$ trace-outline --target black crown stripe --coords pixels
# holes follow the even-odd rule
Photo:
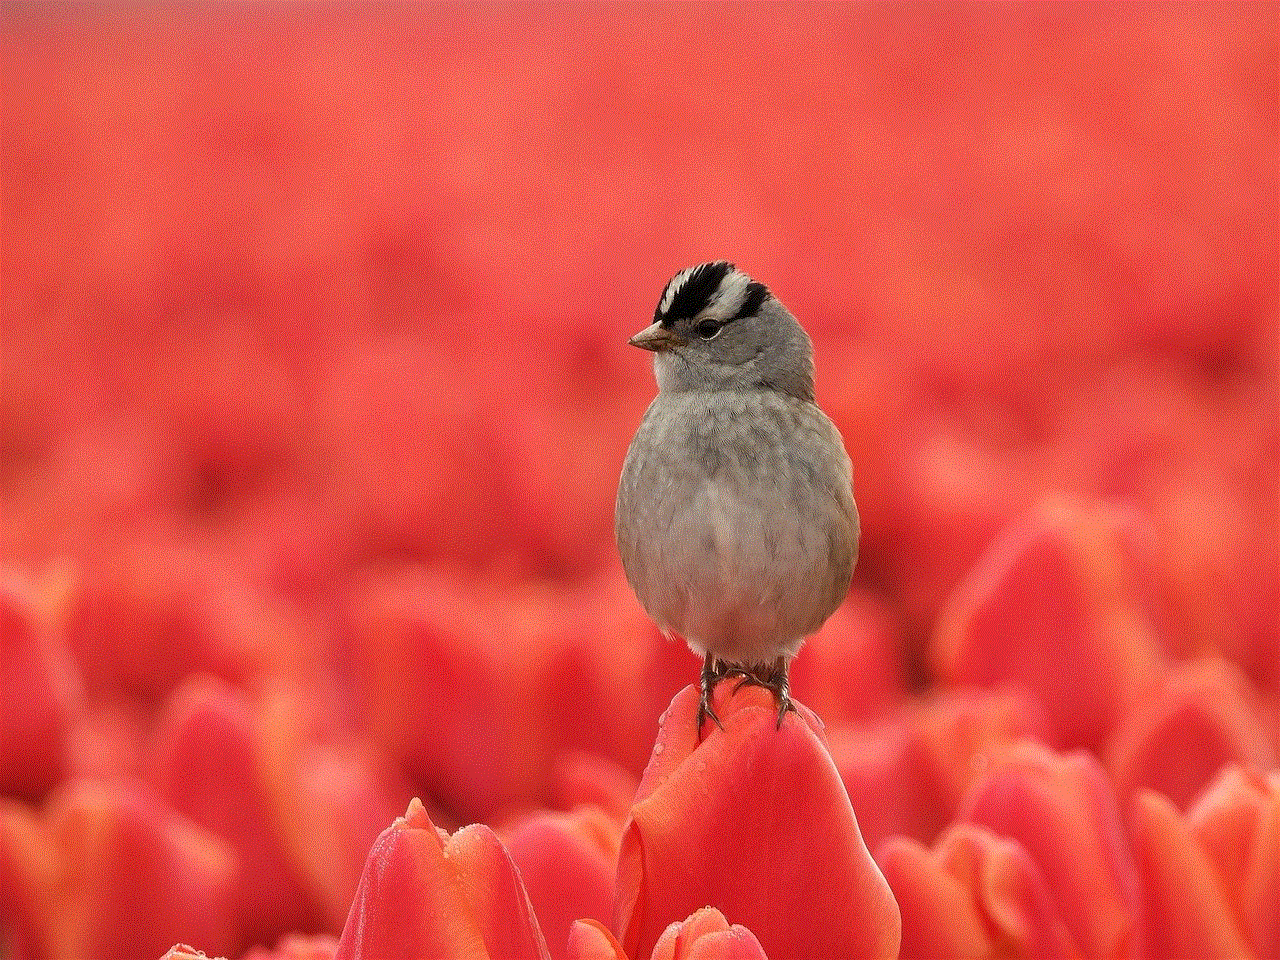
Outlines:
[[[655,321],[660,321],[663,326],[669,326],[679,319],[693,317],[707,306],[727,275],[735,269],[733,264],[723,260],[700,264],[696,267],[677,291],[666,311],[661,310],[661,300],[654,316]]]

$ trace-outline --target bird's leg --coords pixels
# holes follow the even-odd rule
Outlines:
[[[789,695],[789,659],[784,656],[779,656],[775,662],[773,670],[766,685],[773,691],[778,708],[778,716],[776,729],[780,729],[786,712],[798,712],[795,707]]]
[[[700,679],[700,688],[701,696],[697,716],[697,724],[698,738],[700,742],[703,724],[709,716],[722,731],[723,726],[712,705],[712,697],[715,686],[725,675],[724,666],[708,651],[704,656],[704,662]]]

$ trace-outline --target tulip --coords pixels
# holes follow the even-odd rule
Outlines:
[[[197,678],[181,687],[169,701],[156,736],[155,780],[159,791],[174,808],[205,829],[227,841],[235,851],[241,872],[236,885],[241,933],[240,950],[256,942],[270,942],[289,930],[317,923],[320,912],[301,883],[299,872],[282,847],[276,799],[267,790],[257,740],[256,718],[244,695],[222,682]]]
[[[1016,687],[1028,691],[1045,713],[1045,734],[1054,746],[1099,748],[1114,725],[1155,686],[1163,667],[1163,649],[1152,624],[1157,614],[1145,598],[1154,592],[1141,533],[1130,516],[1111,510],[1053,501],[1008,529],[954,594],[938,626],[931,652],[936,672],[949,683]]]
[[[233,681],[244,677],[247,655],[243,637],[223,620],[223,606],[214,596],[227,573],[194,556],[192,551],[139,549],[126,557],[93,568],[75,588],[68,601],[67,628],[69,644],[82,669],[88,689],[95,695],[122,695],[149,706],[157,704],[190,672],[204,671]]]
[[[290,933],[284,936],[273,950],[256,945],[242,956],[240,960],[333,960],[339,942],[331,936]],[[203,951],[185,944],[175,944],[159,960],[220,960],[220,958],[211,958]]]
[[[1061,755],[1029,741],[1008,748],[991,762],[987,772],[961,804],[959,819],[986,827],[997,835],[1017,841],[1036,864],[1080,956],[1091,958],[1134,957],[1143,955],[1141,903],[1135,869],[1127,850],[1115,796],[1097,761],[1084,751]]]
[[[621,825],[627,818],[638,784],[633,774],[607,758],[578,751],[570,751],[557,758],[552,770],[551,795],[554,805],[561,810],[570,810],[585,805],[596,806]]]
[[[969,824],[956,824],[944,834],[932,852],[910,838],[893,838],[880,847],[876,855],[902,911],[903,927],[902,960],[938,960],[972,958],[1067,958],[1076,954],[1040,870],[1021,845]]]
[[[1170,800],[1151,790],[1138,790],[1129,809],[1134,849],[1144,884],[1151,945],[1155,956],[1270,958],[1280,956],[1280,776],[1275,770],[1265,776],[1232,767],[1225,769],[1185,815]]]
[[[818,632],[805,641],[804,655],[795,659],[791,674],[792,687],[828,725],[859,722],[882,716],[906,699],[906,685],[902,665],[901,640],[886,609],[863,591],[855,589]]]
[[[709,907],[698,910],[683,922],[672,923],[663,932],[653,950],[651,960],[767,960],[759,941],[746,927],[736,924],[730,926],[723,914],[718,910]]]
[[[371,851],[334,960],[406,960],[445,957],[467,960],[549,960],[549,955],[516,865],[493,831],[482,825],[469,826],[450,836],[433,825],[419,800],[412,800],[405,815],[381,833]]]
[[[628,956],[649,957],[668,925],[711,903],[752,929],[765,951],[777,956],[896,958],[900,920],[891,892],[863,843],[850,802],[828,751],[819,721],[806,707],[784,717],[780,729],[771,694],[750,686],[734,694],[731,681],[717,687],[714,706],[724,725],[705,724],[700,743],[694,720],[700,695],[692,685],[679,692],[665,714],[622,841],[613,925]]]
[[[173,812],[142,784],[125,781],[113,784],[73,783],[55,793],[40,817],[14,804],[0,808],[0,896],[7,915],[14,917],[20,956],[39,958],[91,957],[100,960],[155,956],[179,939],[193,939],[224,955],[235,945],[234,888],[237,873],[234,853],[224,843]]]
[[[240,960],[333,960],[338,947],[338,942],[334,937],[327,935],[306,935],[291,933],[283,937],[274,949],[255,947],[243,956]]]
[[[374,579],[361,588],[347,615],[347,629],[359,695],[376,742],[401,764],[415,785],[463,818],[485,818],[545,791],[551,764],[542,687],[548,653],[536,631],[551,620],[552,607],[531,601],[520,609],[507,594],[481,582],[413,572],[391,579]],[[481,766],[474,757],[486,757]]]
[[[1224,766],[1234,764],[1264,769],[1275,765],[1275,751],[1265,731],[1258,699],[1240,670],[1231,663],[1215,657],[1174,666],[1148,701],[1143,702],[1120,721],[1106,752],[1106,762],[1120,797],[1127,797],[1138,788],[1154,789],[1185,809]]]

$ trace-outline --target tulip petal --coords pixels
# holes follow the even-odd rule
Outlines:
[[[699,745],[694,721],[700,695],[692,685],[678,693],[665,715],[622,842],[614,926],[629,956],[649,956],[667,926],[709,903],[740,920],[757,936],[765,951],[781,956],[834,957],[896,957],[900,922],[893,896],[862,841],[854,814],[823,738],[819,721],[804,707],[786,716],[779,730],[771,694],[749,686],[735,694],[728,682],[716,690],[715,707],[724,725],[723,732],[708,722]]]

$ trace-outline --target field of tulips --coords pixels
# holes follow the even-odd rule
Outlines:
[[[1277,24],[1274,6],[979,6],[7,7],[0,30],[5,101],[0,129],[0,959],[5,960],[436,960],[715,960],[1280,957],[1280,419],[1278,415]],[[612,507],[624,450],[654,390],[648,356],[627,346],[677,268],[725,256],[771,286],[814,335],[819,401],[841,429],[854,465],[864,544],[850,597],[793,664],[797,710],[779,728],[766,691],[717,689],[722,729],[694,730],[699,660],[650,625],[622,577],[612,538]]]

